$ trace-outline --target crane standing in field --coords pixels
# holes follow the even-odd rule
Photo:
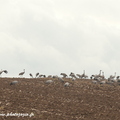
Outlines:
[[[24,72],[25,74],[25,70],[24,68],[23,72],[19,73],[19,76],[23,76]]]
[[[10,84],[10,85],[14,85],[18,83],[18,81],[12,81]]]
[[[33,78],[33,75],[30,73],[29,75]]]
[[[73,72],[71,72],[69,76],[71,76],[73,78],[77,78]]]
[[[116,82],[118,80],[115,80],[116,75],[116,71],[114,74],[115,75],[110,75],[110,78],[109,76],[108,81]]]
[[[103,70],[100,70],[99,74],[95,75],[91,75],[91,80],[92,78],[96,79],[100,79],[101,77],[101,71]]]
[[[104,73],[103,71],[101,76],[100,74],[100,78],[102,79],[105,79]]]
[[[116,77],[116,73],[115,71],[114,75],[110,75],[110,79],[114,79]]]
[[[37,77],[39,74],[40,73],[36,73],[36,79]]]
[[[3,72],[7,74],[9,72],[6,70],[1,70],[0,73],[0,77]]]
[[[67,77],[67,75],[68,74],[64,73],[59,74],[63,76],[63,78],[65,78]]]
[[[75,75],[78,76],[79,79],[83,78],[82,77],[82,75],[78,74]]]
[[[83,79],[89,78],[87,77],[89,76],[85,75],[85,71],[84,69],[82,76],[81,74],[81,78],[85,78]]]

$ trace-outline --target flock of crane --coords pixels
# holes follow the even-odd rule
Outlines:
[[[97,83],[102,84],[109,84],[116,83],[120,83],[120,76],[116,76],[116,71],[114,75],[110,75],[109,78],[106,79],[104,75],[104,73],[101,69],[99,72],[99,74],[94,74],[90,76],[90,78],[91,80],[92,78],[92,83],[97,84]],[[89,76],[85,74],[85,70],[84,69],[83,74],[76,74],[72,72],[69,74],[69,76],[65,73],[63,73],[59,74],[63,77],[59,77],[56,75],[52,75],[54,76],[51,75],[46,76],[49,78],[58,78],[58,80],[61,80],[59,81],[64,82],[64,78],[68,78],[70,76],[72,79],[72,81],[79,79],[89,79],[88,77]],[[43,74],[36,73],[35,78],[39,78],[44,77],[45,79],[46,75],[41,75]],[[19,75],[23,75],[25,73],[25,69],[24,68],[24,72],[19,73]],[[52,83],[53,81],[52,80],[48,80],[48,81],[45,82],[47,83]],[[70,85],[67,81],[64,85],[65,86],[69,86]],[[29,76],[33,78],[33,76],[30,72]]]
[[[92,79],[92,83],[96,83],[94,84],[98,83],[103,84],[107,83],[110,84],[117,82],[118,84],[120,81],[120,76],[116,76],[116,71],[114,75],[110,75],[108,79],[105,78],[104,74],[105,73],[101,71],[103,70],[100,70],[99,74],[92,75],[91,74],[90,79]],[[61,80],[59,81],[64,82],[64,78],[68,78],[70,76],[72,79],[72,81],[79,79],[88,79],[88,75],[85,74],[85,70],[84,69],[83,74],[76,74],[72,72],[69,74],[69,76],[65,73],[63,73],[59,74],[63,77],[59,77],[56,75],[51,76],[53,75],[51,75],[47,76],[47,78],[58,78],[58,80]],[[46,75],[41,74],[37,73],[35,74],[35,78],[39,78],[43,77],[46,78],[46,76]],[[23,69],[23,72],[20,72],[19,75],[20,76],[22,77],[25,73],[25,69]],[[0,72],[0,76],[2,73],[6,73],[7,75],[8,71],[6,70],[1,70]],[[14,81],[9,84],[12,85],[18,83],[18,81]],[[48,83],[52,83],[54,81],[50,80],[48,80],[46,81],[47,85]],[[69,83],[68,82],[63,85],[65,86],[69,86]],[[29,74],[31,78],[34,78],[32,74],[31,73]]]

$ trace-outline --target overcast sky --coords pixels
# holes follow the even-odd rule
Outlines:
[[[34,76],[38,71],[40,74],[53,75],[60,75],[61,72],[66,72],[64,73],[70,74],[70,72],[74,72],[76,74],[82,74],[84,69],[87,75],[98,74],[100,70],[104,71],[105,76],[114,75],[115,71],[120,76],[120,12],[120,1],[118,0],[0,0],[0,69],[4,69],[8,70],[8,75],[3,74],[2,76],[16,76],[25,69],[26,70],[25,77],[29,77],[29,73],[32,73]]]

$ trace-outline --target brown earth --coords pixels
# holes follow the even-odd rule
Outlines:
[[[115,86],[111,85],[98,85],[91,83],[91,80],[81,80],[71,81],[71,79],[67,79],[65,80],[70,82],[70,87],[64,87],[63,84],[56,80],[51,84],[45,84],[45,81],[49,78],[38,78],[34,79],[30,78],[0,78],[0,120],[120,120],[120,87],[119,85]],[[26,112],[27,114],[32,116],[28,116],[14,116],[13,117],[14,113],[23,113],[20,115],[25,115]],[[15,80],[19,81],[19,83],[15,85],[10,86],[10,82]],[[9,116],[1,116],[3,115],[7,115]],[[11,117],[9,114],[11,113]]]

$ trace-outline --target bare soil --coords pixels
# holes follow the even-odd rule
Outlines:
[[[49,79],[47,78],[0,78],[0,120],[120,120],[120,86],[118,85],[111,85],[103,84],[105,85],[94,84],[89,80],[80,80],[72,81],[69,78],[64,81],[70,81],[70,86],[68,87],[64,87],[64,83],[61,83],[61,82],[54,79],[54,83],[48,84],[44,82]],[[18,84],[14,85],[10,85],[11,82],[17,80]],[[21,113],[21,116],[14,116],[15,113],[20,115]],[[25,112],[27,115],[23,117],[22,115],[25,115]],[[11,112],[11,117],[10,115]]]

